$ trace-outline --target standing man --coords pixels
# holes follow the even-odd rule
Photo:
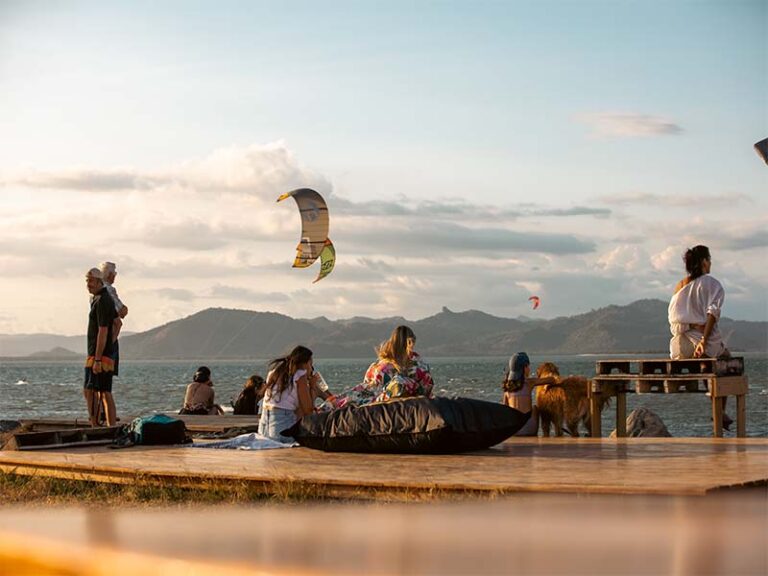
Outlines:
[[[116,290],[113,284],[116,276],[116,264],[109,261],[100,263],[100,269],[102,273],[105,287],[115,304],[115,308],[117,316],[114,322],[113,331],[114,353],[114,360],[115,364],[114,371],[114,376],[118,377],[119,361],[119,346],[118,337],[123,324],[122,319],[126,317],[128,313],[128,309],[119,298]]]
[[[114,341],[113,334],[114,322],[117,317],[115,304],[105,286],[102,272],[97,268],[92,268],[86,274],[86,283],[88,291],[92,296],[89,315],[87,337],[87,358],[85,367],[84,394],[87,403],[90,423],[93,427],[98,425],[100,406],[104,407],[108,426],[116,425],[116,410],[112,392],[112,379],[114,371]]]

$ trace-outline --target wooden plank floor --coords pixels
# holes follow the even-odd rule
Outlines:
[[[428,456],[325,453],[303,448],[294,448],[262,451],[214,450],[183,447],[139,447],[117,450],[101,447],[25,452],[0,451],[0,469],[9,472],[128,483],[139,476],[193,485],[214,480],[235,480],[274,485],[284,482],[305,483],[324,488],[344,497],[395,496],[399,493],[462,492],[499,493],[530,492],[570,493],[702,495],[721,488],[768,484],[768,439],[651,438],[609,439],[526,438],[511,439],[492,449],[469,454]]]
[[[65,574],[70,576],[175,575],[215,575],[424,574],[448,575],[551,574],[619,575],[623,574],[728,575],[762,575],[768,573],[765,543],[768,536],[768,508],[764,491],[724,492],[706,498],[537,495],[457,503],[367,505],[356,503],[301,506],[296,505],[181,509],[55,509],[5,508],[0,516],[0,574]]]

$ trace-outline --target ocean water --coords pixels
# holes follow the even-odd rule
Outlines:
[[[87,417],[82,393],[82,363],[69,361],[51,362],[0,362],[0,419]],[[124,361],[120,367],[120,377],[115,379],[113,390],[119,414],[125,417],[159,411],[178,411],[182,405],[185,389],[198,364],[186,362]],[[435,393],[439,395],[457,395],[495,401],[501,398],[500,384],[507,358],[429,358],[435,382]],[[634,408],[645,407],[657,413],[664,421],[673,436],[711,436],[710,401],[704,394],[653,394],[637,395],[631,394],[626,397],[628,414]],[[747,431],[749,436],[768,437],[768,354],[744,354],[750,392],[747,398]],[[266,374],[267,360],[214,362],[207,364],[212,370],[217,402],[228,407],[230,399],[236,396],[248,376],[253,373]],[[335,393],[359,383],[371,359],[328,359],[316,358],[315,365]],[[559,366],[561,374],[593,376],[596,356],[532,356],[533,366],[545,361],[553,361]],[[603,414],[603,429],[606,436],[615,426],[615,410],[608,408]],[[735,417],[735,402],[731,399],[726,410]]]

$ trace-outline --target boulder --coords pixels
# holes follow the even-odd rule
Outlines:
[[[645,408],[637,408],[631,412],[627,418],[626,424],[627,434],[628,437],[671,437],[671,435],[660,417],[650,410]],[[611,439],[616,437],[616,429],[610,435]]]

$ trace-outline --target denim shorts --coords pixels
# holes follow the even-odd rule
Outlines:
[[[294,425],[298,420],[298,418],[293,410],[271,407],[267,408],[265,407],[262,412],[259,422],[259,434],[280,442],[287,443],[293,443],[294,439],[288,436],[284,436],[279,433]]]

